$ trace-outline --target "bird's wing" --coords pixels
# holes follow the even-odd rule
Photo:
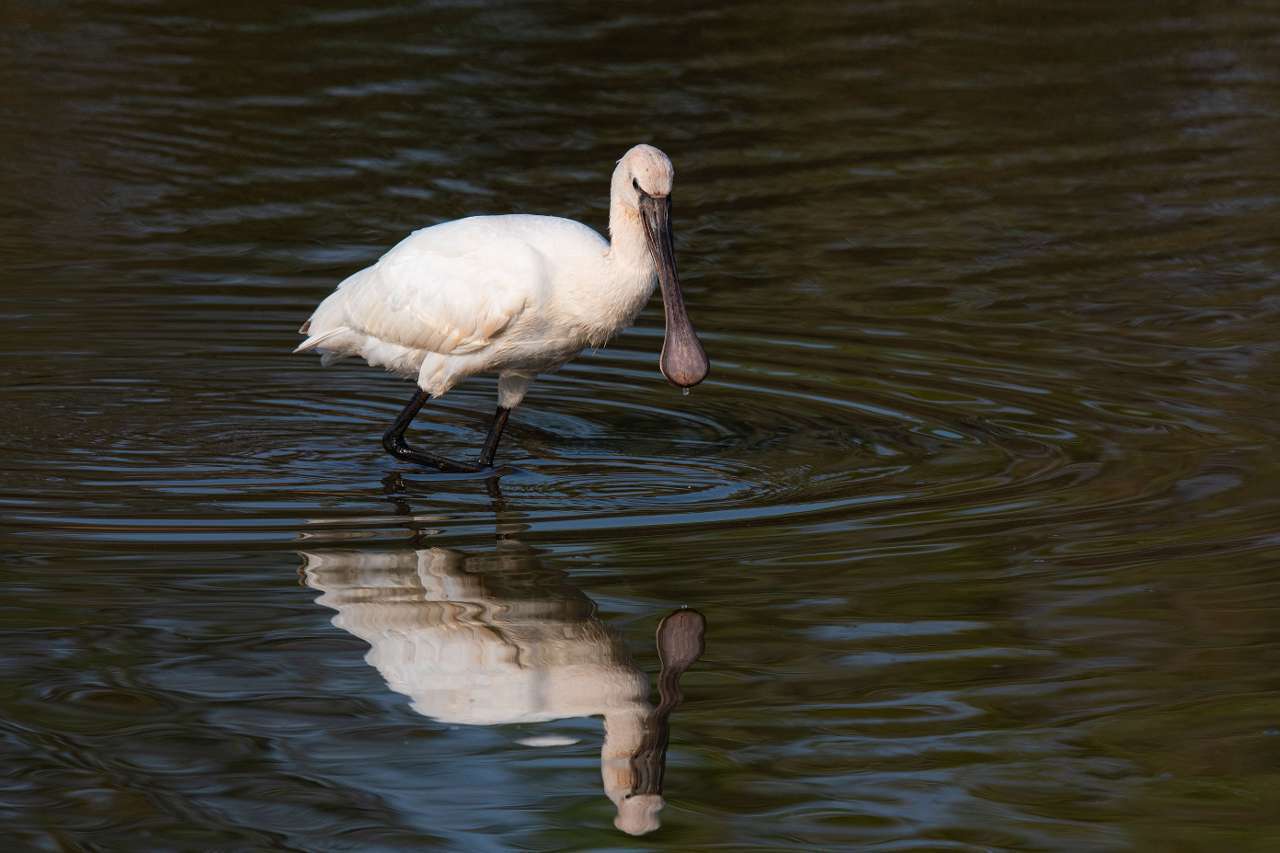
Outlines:
[[[311,321],[311,338],[299,348],[313,348],[312,340],[321,345],[321,336],[340,329],[357,331],[387,343],[444,354],[464,354],[482,349],[496,339],[538,294],[546,276],[542,255],[526,242],[478,220],[462,221],[448,225],[469,227],[435,227],[413,233],[381,258],[377,263],[346,280],[316,312]]]

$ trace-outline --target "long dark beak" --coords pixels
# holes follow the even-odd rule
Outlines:
[[[660,369],[669,382],[678,387],[687,388],[696,385],[706,377],[709,369],[709,362],[686,312],[675,261],[670,216],[671,201],[669,196],[653,197],[641,191],[639,195],[639,209],[649,246],[656,263],[665,311],[666,329],[660,360]]]

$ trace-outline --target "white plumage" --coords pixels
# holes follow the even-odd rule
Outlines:
[[[306,553],[305,582],[323,593],[317,601],[337,611],[332,623],[369,643],[366,661],[377,669],[392,689],[410,698],[415,711],[445,723],[473,725],[524,724],[565,718],[603,715],[606,729],[601,751],[601,769],[605,792],[618,808],[615,825],[632,835],[656,830],[663,797],[650,793],[631,794],[638,780],[630,760],[645,742],[646,722],[652,717],[648,678],[634,666],[621,642],[598,619],[594,603],[580,592],[539,569],[530,556],[517,551],[477,557],[435,548],[415,551],[338,551]]]
[[[356,354],[371,364],[414,379],[433,397],[441,396],[466,377],[496,371],[504,377],[502,406],[513,409],[536,373],[558,367],[587,345],[598,346],[631,321],[653,291],[654,272],[627,269],[609,254],[609,244],[588,227],[569,220],[545,216],[513,215],[467,218],[416,231],[371,266],[349,277],[319,306],[309,322],[309,337],[297,350],[320,349],[328,362]]]
[[[668,327],[659,366],[672,383],[686,388],[702,380],[707,371],[707,360],[685,313],[673,254],[669,215],[673,169],[667,156],[653,146],[637,145],[619,160],[611,181],[610,242],[580,223],[556,217],[525,215],[478,216],[444,223],[412,233],[373,265],[345,279],[299,330],[309,336],[294,352],[319,351],[325,365],[348,356],[360,356],[370,364],[416,380],[421,390],[384,438],[384,447],[398,457],[450,470],[478,470],[490,464],[509,411],[520,403],[536,374],[558,368],[587,346],[599,347],[633,320],[661,280]],[[428,397],[440,397],[466,378],[481,373],[499,374],[499,408],[477,466],[463,465],[409,448],[403,433]]]
[[[673,172],[670,162],[658,149],[644,145],[632,149],[617,165],[611,202],[610,225],[613,245],[585,225],[558,217],[527,215],[475,216],[414,231],[375,264],[348,277],[323,301],[303,329],[309,336],[294,352],[316,349],[332,357],[358,356],[401,375],[417,377],[421,388],[438,397],[469,375],[493,371],[524,376],[561,365],[585,346],[599,346],[632,321],[654,290],[657,268],[642,228],[629,178],[646,177],[646,191],[664,198],[670,191]]]

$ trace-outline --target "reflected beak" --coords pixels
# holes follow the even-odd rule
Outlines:
[[[641,191],[639,195],[639,211],[650,249],[656,263],[664,306],[666,323],[664,342],[660,358],[660,369],[669,382],[677,387],[686,388],[696,385],[706,377],[709,369],[709,362],[686,312],[675,261],[670,220],[671,201],[669,196],[653,197]]]

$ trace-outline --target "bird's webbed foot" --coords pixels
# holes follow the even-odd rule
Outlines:
[[[404,440],[403,436],[389,434],[383,438],[384,449],[398,459],[409,462],[434,468],[447,473],[481,473],[489,467],[472,464],[462,463],[434,454],[413,448]]]

